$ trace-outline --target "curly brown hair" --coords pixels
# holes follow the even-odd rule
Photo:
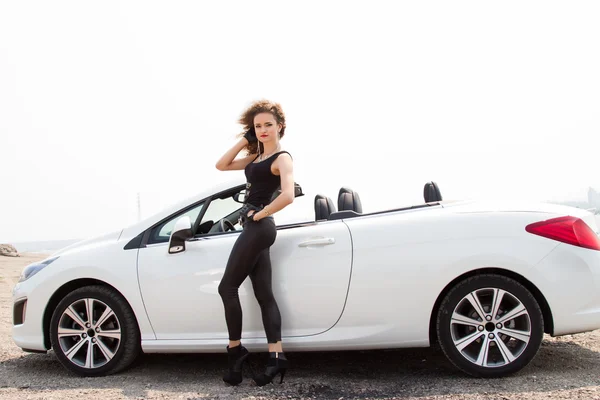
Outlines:
[[[242,138],[247,130],[254,127],[254,118],[257,114],[265,112],[271,113],[274,117],[277,123],[282,125],[281,131],[279,133],[280,140],[284,135],[286,126],[285,115],[280,104],[278,103],[266,100],[258,100],[251,104],[241,115],[238,121],[244,128],[244,131],[237,136]],[[259,142],[247,144],[246,149],[248,155],[257,153],[258,151]],[[261,143],[261,152],[264,151]]]

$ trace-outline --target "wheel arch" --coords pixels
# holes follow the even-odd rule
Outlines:
[[[544,320],[544,332],[548,334],[552,335],[554,330],[553,319],[551,310],[547,301],[539,289],[530,281],[523,276],[512,271],[499,268],[484,268],[470,271],[469,271],[457,277],[447,284],[436,299],[431,313],[429,327],[429,336],[430,344],[437,343],[436,323],[437,315],[440,306],[447,293],[459,282],[465,279],[482,274],[492,274],[501,275],[515,280],[527,288],[532,294],[540,306]]]
[[[101,280],[90,278],[83,278],[70,281],[64,284],[53,293],[45,308],[43,318],[43,326],[44,344],[46,349],[51,349],[50,330],[50,325],[53,313],[60,301],[69,293],[77,289],[87,286],[103,286],[112,289],[122,297],[129,307],[133,310],[133,308],[124,295],[117,289],[113,286]],[[139,330],[139,323],[135,314],[135,312],[132,312]]]

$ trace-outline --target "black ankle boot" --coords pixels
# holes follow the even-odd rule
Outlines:
[[[244,362],[249,354],[248,350],[240,344],[240,345],[231,348],[227,345],[228,359],[228,366],[229,370],[227,372],[223,377],[223,381],[231,385],[237,385],[242,382],[242,367]]]
[[[280,384],[283,383],[284,377],[288,367],[289,363],[285,356],[283,352],[280,353],[276,352],[269,352],[269,361],[265,373],[264,373],[253,378],[255,382],[258,386],[263,386],[269,383],[279,374],[281,375]]]

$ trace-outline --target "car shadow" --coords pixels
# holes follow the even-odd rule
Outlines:
[[[22,390],[109,389],[120,388],[124,396],[131,398],[147,397],[150,390],[178,393],[202,390],[204,395],[239,394],[261,396],[281,396],[283,389],[285,396],[340,399],[339,398],[395,396],[429,396],[532,392],[543,392],[598,385],[597,377],[600,370],[600,354],[570,341],[544,341],[536,357],[525,369],[509,377],[492,379],[479,379],[470,377],[455,368],[445,357],[441,350],[435,348],[361,351],[305,352],[287,353],[291,366],[282,389],[271,394],[268,389],[253,387],[249,378],[256,373],[260,373],[267,360],[267,353],[252,353],[244,373],[247,380],[236,388],[227,387],[220,379],[226,365],[226,354],[144,354],[127,370],[116,375],[96,378],[83,378],[73,375],[62,367],[53,354],[27,354],[0,363],[0,388],[14,388]]]

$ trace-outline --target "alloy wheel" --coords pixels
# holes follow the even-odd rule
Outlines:
[[[450,323],[450,330],[454,346],[463,357],[472,363],[482,367],[490,368],[507,366],[517,359],[527,347],[530,341],[532,333],[531,319],[527,309],[517,297],[508,291],[497,288],[482,288],[470,292],[459,301],[453,311]]]
[[[113,359],[119,348],[121,341],[121,324],[115,312],[106,304],[98,299],[90,298],[85,298],[74,301],[66,308],[60,317],[57,331],[59,344],[64,355],[74,364],[82,368],[92,369],[102,367]]]

